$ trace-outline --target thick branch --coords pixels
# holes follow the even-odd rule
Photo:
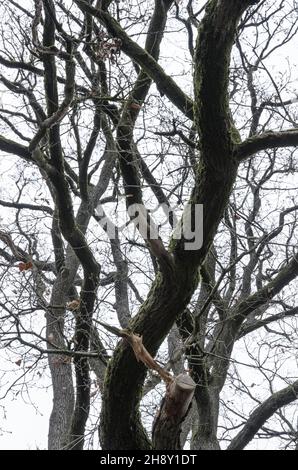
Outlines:
[[[31,154],[28,149],[24,146],[4,137],[0,135],[0,150],[9,153],[16,155],[26,160],[27,161],[33,161],[31,157]]]
[[[289,404],[298,398],[298,380],[291,385],[273,394],[258,407],[254,411],[246,422],[243,428],[231,442],[227,450],[243,450],[247,445],[251,441],[258,431],[271,416],[280,408]]]
[[[258,152],[268,149],[272,148],[276,148],[295,147],[298,145],[298,129],[291,129],[286,131],[276,132],[267,132],[262,134],[258,136],[252,137],[239,144],[236,150],[236,156],[239,161],[242,161]]]
[[[298,276],[298,259],[294,256],[290,262],[283,268],[280,271],[276,277],[264,287],[242,301],[237,306],[233,315],[234,321],[235,319],[237,324],[242,323],[245,318],[257,308],[270,300],[294,279]]]
[[[18,209],[26,209],[34,211],[40,211],[45,212],[51,215],[53,215],[53,210],[51,207],[42,205],[36,205],[25,203],[19,203],[11,202],[0,200],[0,205],[4,207],[8,207]]]
[[[264,305],[276,295],[294,279],[298,276],[298,261],[294,256],[291,261],[274,277],[274,279],[261,289],[238,303],[233,310],[229,319],[224,325],[220,332],[214,341],[215,345],[215,354],[213,364],[213,382],[220,390],[224,384],[229,364],[229,360],[236,340],[238,337],[241,326],[246,317],[260,306]]]
[[[270,316],[263,319],[256,320],[255,322],[247,324],[243,324],[239,332],[238,338],[241,338],[254,331],[267,325],[280,320],[284,320],[285,318],[295,316],[298,314],[298,306],[287,311],[281,312],[277,314],[273,315],[270,315]]]

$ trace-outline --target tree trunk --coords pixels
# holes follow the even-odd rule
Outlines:
[[[177,450],[181,449],[180,439],[181,427],[184,420],[188,414],[196,385],[194,381],[187,374],[179,374],[169,386],[168,386],[166,395],[163,400],[159,411],[154,422],[152,435],[153,441],[153,448],[156,450]]]
[[[74,392],[71,366],[71,362],[67,356],[57,354],[50,354],[48,358],[52,381],[53,393],[53,405],[49,423],[48,446],[48,450],[61,450],[67,445],[74,406]],[[65,309],[56,307],[65,304],[66,299],[63,279],[58,279],[54,286],[51,301],[52,308],[46,313],[47,325],[47,338],[51,346],[55,346],[62,349],[66,349],[65,341],[63,335]]]
[[[193,433],[193,437],[191,443],[191,450],[220,450],[219,443],[217,437],[218,416],[219,408],[219,394],[207,386],[198,386],[196,392],[196,401],[198,408],[198,423],[196,432]]]

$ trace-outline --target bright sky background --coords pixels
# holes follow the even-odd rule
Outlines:
[[[1,407],[1,400],[0,403],[0,450],[11,450],[22,449],[26,450],[47,449],[47,444],[48,422],[52,404],[52,398],[50,388],[44,388],[40,387],[35,390],[29,389],[29,396],[19,394],[18,396],[14,397],[9,393],[5,400],[5,413]],[[293,46],[285,46],[282,55],[280,49],[274,57],[275,63],[272,63],[272,68],[271,72],[275,73],[279,71],[282,63],[285,63],[285,59],[288,55],[293,62],[293,56],[297,62],[297,53]],[[171,47],[168,40],[167,47],[167,55],[177,58],[177,60],[183,60],[185,51],[173,43]],[[274,448],[274,441],[263,441],[258,442],[258,446],[263,449],[268,448]],[[1,397],[6,387],[0,384],[0,395]],[[19,371],[16,365],[16,377],[11,377],[12,382],[19,375]],[[293,67],[297,67],[297,63],[291,63]],[[297,82],[297,95],[298,93],[298,79]],[[174,61],[172,61],[172,67],[174,67]],[[2,369],[2,365],[0,362],[0,369]],[[182,81],[180,76],[178,81]],[[11,159],[8,166],[12,163]],[[255,442],[253,447],[256,448]],[[290,97],[282,97],[286,99]]]

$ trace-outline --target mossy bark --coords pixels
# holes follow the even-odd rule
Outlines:
[[[100,436],[103,449],[115,450],[120,449],[148,449],[152,445],[144,432],[140,423],[138,410],[146,371],[144,367],[137,362],[129,345],[122,341],[118,345],[107,370],[104,387],[102,415],[100,430]],[[182,270],[181,275],[175,278],[167,279],[160,273],[156,277],[149,294],[139,313],[130,326],[135,333],[143,334],[143,343],[150,353],[154,356],[173,323],[173,316],[183,308],[182,306],[188,303],[191,295],[197,284],[197,270],[186,271]]]
[[[194,78],[195,100],[195,121],[200,140],[200,157],[196,171],[196,182],[190,202],[192,212],[197,204],[204,204],[203,230],[204,238],[202,247],[195,251],[186,251],[184,239],[173,241],[171,248],[173,259],[173,271],[166,274],[158,274],[149,293],[148,297],[130,326],[134,332],[143,335],[143,343],[151,355],[155,354],[176,319],[187,306],[198,282],[198,270],[204,261],[228,202],[236,176],[238,164],[234,154],[239,138],[230,117],[227,92],[230,55],[238,21],[242,13],[251,2],[238,0],[220,1],[214,0],[209,2],[204,19],[200,27],[195,56],[195,73]],[[129,346],[120,342],[108,367],[104,389],[100,436],[103,449],[150,449],[150,443],[142,428],[139,417],[139,405],[145,374],[145,368],[137,362]],[[206,403],[201,393],[196,394],[201,421],[213,416],[212,420],[201,435],[201,448],[216,447],[216,411],[218,404],[218,394],[208,394],[209,414],[203,413],[201,403]]]

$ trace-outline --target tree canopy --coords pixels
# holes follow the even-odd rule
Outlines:
[[[298,394],[297,355],[297,145],[297,66],[293,45],[298,33],[296,0],[149,0],[28,0],[24,2],[1,1],[0,90],[1,213],[0,240],[0,340],[4,365],[1,370],[5,400],[25,387],[35,389],[38,378],[48,373],[53,405],[49,422],[48,449],[90,449],[95,432],[102,450],[165,450],[189,447],[195,450],[243,450],[251,443],[261,449],[264,438],[276,448],[295,448],[297,441],[297,414],[292,406]]]

